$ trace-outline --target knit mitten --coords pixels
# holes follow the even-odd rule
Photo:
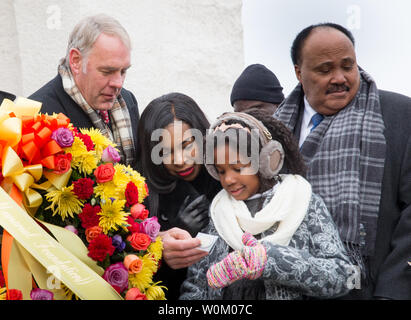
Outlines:
[[[245,246],[241,251],[234,251],[221,261],[211,266],[207,272],[208,285],[213,288],[220,288],[225,287],[238,280],[245,278],[253,280],[261,276],[264,270],[267,260],[266,250],[251,234],[246,232],[243,236],[242,240]]]

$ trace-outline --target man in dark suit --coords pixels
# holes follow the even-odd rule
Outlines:
[[[296,75],[299,83],[276,111],[275,116],[287,125],[293,132],[300,145],[300,149],[308,167],[307,177],[316,193],[322,196],[337,225],[339,232],[348,252],[357,266],[356,270],[346,270],[353,275],[348,286],[352,289],[346,299],[411,299],[411,269],[410,262],[411,233],[411,98],[396,93],[379,90],[371,76],[357,65],[353,36],[348,30],[337,24],[325,23],[308,27],[299,33],[293,43],[291,53]]]
[[[105,15],[96,15],[81,20],[74,28],[69,39],[66,56],[60,61],[57,76],[33,94],[29,98],[42,102],[41,112],[50,114],[55,113],[62,113],[69,117],[74,126],[80,128],[96,128],[117,144],[123,163],[135,167],[137,136],[137,126],[139,118],[138,104],[133,94],[122,87],[130,64],[130,55],[131,45],[129,35],[117,20]]]

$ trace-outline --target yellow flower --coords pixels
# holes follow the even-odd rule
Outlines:
[[[68,187],[64,187],[60,190],[49,191],[46,195],[47,200],[52,203],[45,209],[51,209],[53,212],[53,216],[59,214],[64,222],[68,215],[73,218],[75,214],[79,214],[82,210],[83,204],[81,200],[79,200],[77,196],[72,192],[74,186],[72,185]]]
[[[145,293],[148,300],[166,300],[165,295],[165,293],[163,289],[168,289],[164,286],[159,286],[157,285],[161,282],[156,282],[158,283],[155,283],[147,289]]]
[[[6,300],[7,298],[7,294],[6,287],[2,288],[0,288],[0,301],[2,300]]]
[[[143,265],[142,269],[139,273],[133,274],[129,274],[129,282],[131,287],[135,287],[139,289],[143,293],[145,289],[149,287],[152,282],[152,280],[153,272],[148,268],[144,267],[144,262]]]
[[[87,151],[87,148],[81,138],[75,137],[73,143],[71,147],[65,149],[65,153],[71,153],[72,155],[71,167],[78,170],[81,174],[82,173],[90,175],[97,166],[99,158],[97,156],[96,151],[93,150]]]
[[[94,189],[95,196],[97,196],[106,201],[110,200],[110,198],[118,198],[119,200],[123,200],[125,199],[121,199],[118,195],[119,191],[113,181],[102,183],[97,185]]]
[[[76,159],[81,157],[84,154],[88,152],[87,149],[87,148],[83,142],[80,138],[76,136],[74,139],[72,146],[64,149],[66,153],[71,153],[73,158],[72,162],[74,161],[78,161]]]
[[[162,240],[160,236],[158,236],[155,242],[151,243],[147,249],[148,252],[153,254],[155,260],[158,261],[162,258],[163,246]]]
[[[89,151],[78,158],[78,162],[76,164],[78,169],[80,173],[84,173],[87,175],[91,175],[93,172],[97,167],[98,163],[98,159],[95,152],[93,151]]]
[[[66,285],[63,284],[65,283],[61,283],[62,288],[66,297],[66,300],[80,300],[78,296],[73,293]]]
[[[114,166],[115,172],[113,179],[114,184],[119,188],[123,189],[122,191],[123,200],[124,198],[124,192],[129,181],[130,183],[131,179],[131,178],[124,168],[124,166],[119,164],[115,164]]]
[[[99,225],[103,230],[106,235],[110,230],[118,230],[118,228],[127,224],[126,220],[128,215],[123,209],[126,201],[124,200],[110,200],[106,201],[102,201],[105,203],[101,203],[101,212],[96,214],[100,215]]]
[[[157,272],[158,266],[158,264],[154,257],[155,256],[151,253],[147,253],[149,254],[145,254],[142,258],[142,264],[143,268],[147,268],[150,269],[153,274],[156,272]]]

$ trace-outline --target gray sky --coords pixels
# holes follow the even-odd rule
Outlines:
[[[290,56],[290,48],[293,40],[298,32],[309,25],[321,22],[334,22],[342,25],[350,29],[356,40],[357,63],[375,79],[378,88],[397,92],[411,96],[411,35],[411,0],[350,0],[243,0],[243,8],[242,15],[244,31],[245,65],[256,63],[264,64],[275,73],[284,88],[284,93],[288,94],[295,86],[297,82]]]

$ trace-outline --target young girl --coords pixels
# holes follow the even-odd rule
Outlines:
[[[349,280],[355,269],[347,256],[334,223],[321,198],[312,193],[310,184],[304,179],[304,164],[289,130],[278,121],[258,110],[245,113],[225,113],[211,126],[207,142],[212,141],[214,148],[214,164],[206,166],[210,174],[221,182],[223,189],[215,197],[210,208],[211,221],[208,227],[202,231],[219,237],[208,256],[189,268],[187,279],[183,284],[180,299],[236,299],[301,299],[305,296],[329,298],[346,294],[349,289]],[[259,145],[256,154],[252,154],[253,134],[258,133]],[[233,136],[237,138],[237,144],[234,149],[229,143]],[[260,159],[256,168],[251,164],[256,157]],[[237,157],[232,158],[229,151]]]

